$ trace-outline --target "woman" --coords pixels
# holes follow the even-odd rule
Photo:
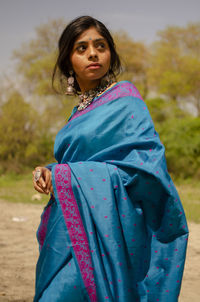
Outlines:
[[[67,94],[81,93],[79,106],[75,107],[66,125],[57,134],[54,151],[57,162],[46,167],[36,167],[34,173],[34,186],[37,191],[47,194],[51,192],[51,198],[42,215],[41,222],[37,233],[40,247],[40,253],[36,273],[36,292],[34,301],[68,301],[72,302],[91,301],[118,301],[122,302],[147,301],[173,302],[178,300],[184,264],[188,233],[185,217],[177,192],[167,171],[163,146],[155,130],[147,108],[135,86],[128,81],[116,82],[115,77],[120,69],[120,62],[111,35],[102,23],[88,16],[84,16],[73,20],[66,28],[59,39],[59,53],[54,73],[59,70],[61,77],[66,76],[68,80]]]

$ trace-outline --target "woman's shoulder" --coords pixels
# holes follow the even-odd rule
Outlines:
[[[126,111],[142,112],[143,115],[149,116],[149,111],[146,104],[143,99],[141,95],[136,87],[132,82],[128,81],[120,81],[110,88],[110,90],[107,95],[106,94],[104,98],[102,98],[102,104],[108,102],[112,108],[113,112],[115,110],[119,110]]]
[[[120,102],[120,104],[124,103],[124,106],[130,105],[132,103],[138,103],[134,101],[138,100],[140,102],[139,103],[143,103],[143,100],[138,90],[133,83],[132,83],[128,81],[119,81],[113,85],[102,94],[96,98],[93,102],[89,107],[90,109],[98,107],[106,103],[109,103],[109,106],[118,106],[118,102]],[[122,101],[123,98],[123,103]]]
[[[120,81],[118,82],[110,88],[107,92],[109,95],[113,95],[116,99],[116,97],[119,98],[129,96],[135,97],[141,99],[143,99],[142,98],[138,90],[134,84],[129,81]]]

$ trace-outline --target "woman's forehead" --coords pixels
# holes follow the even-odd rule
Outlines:
[[[91,40],[104,39],[104,37],[99,33],[95,27],[92,27],[86,30],[80,35],[78,37],[75,41],[75,43],[78,42],[82,41],[86,41],[86,42]]]

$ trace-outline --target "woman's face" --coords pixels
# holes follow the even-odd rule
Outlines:
[[[109,69],[111,56],[110,49],[106,39],[98,33],[95,27],[91,27],[80,35],[75,42],[70,56],[70,60],[72,65],[73,71],[75,72],[77,80],[82,92],[86,91],[97,86],[101,78],[106,74]]]

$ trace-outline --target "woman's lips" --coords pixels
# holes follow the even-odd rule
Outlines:
[[[87,69],[98,69],[102,66],[101,65],[96,63],[97,64],[93,63],[95,64],[91,64],[87,66]]]

